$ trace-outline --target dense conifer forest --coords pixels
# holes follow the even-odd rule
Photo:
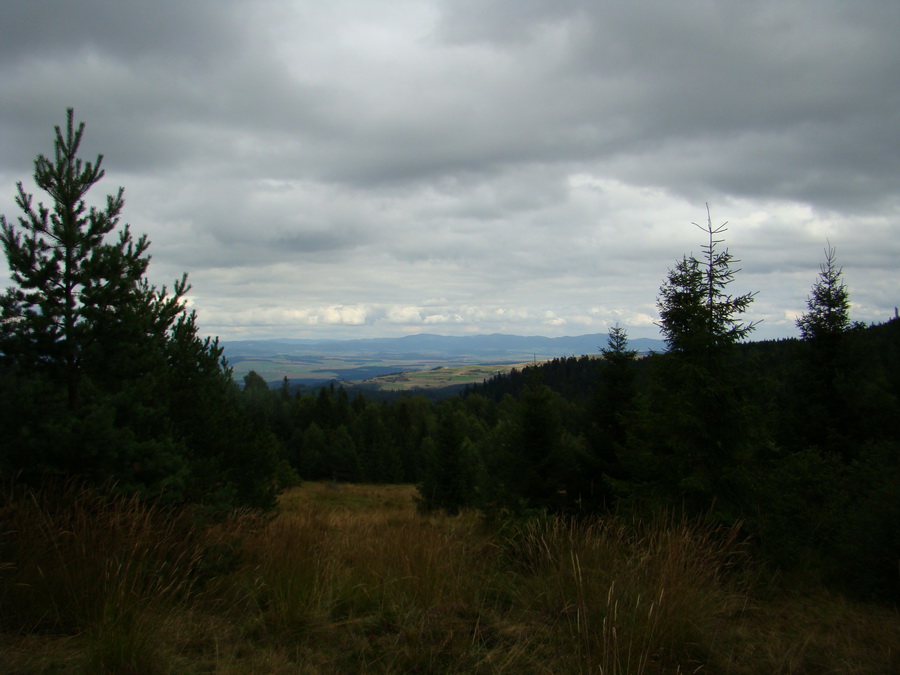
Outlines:
[[[729,295],[736,272],[721,228],[707,222],[702,256],[678,258],[665,277],[657,300],[668,351],[639,358],[629,349],[626,329],[617,325],[597,354],[555,360],[501,376],[438,402],[414,394],[379,401],[332,384],[314,391],[274,387],[252,372],[237,386],[215,340],[199,339],[195,315],[185,310],[186,276],[167,289],[146,282],[149,240],[120,225],[123,191],[109,197],[105,208],[85,207],[85,193],[103,177],[101,158],[85,163],[76,155],[83,131],[69,112],[66,128],[57,129],[55,158],[37,158],[35,183],[51,197],[46,207],[20,188],[17,202],[24,214],[15,225],[4,218],[0,235],[14,283],[3,296],[0,323],[0,464],[8,513],[21,485],[44,491],[77,480],[113,498],[126,498],[216,521],[237,508],[272,510],[281,491],[306,481],[417,485],[420,514],[479,511],[487,524],[556,517],[572,524],[608,514],[651,520],[664,512],[741,534],[754,558],[772,570],[815,576],[830,588],[888,605],[900,601],[900,433],[900,320],[865,327],[853,322],[835,251],[830,245],[800,321],[800,339],[751,342],[753,294]],[[23,552],[9,542],[1,548],[0,571]]]

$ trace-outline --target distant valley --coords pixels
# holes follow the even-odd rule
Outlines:
[[[292,384],[316,385],[331,381],[358,382],[380,378],[371,385],[384,389],[400,389],[438,387],[476,382],[517,365],[539,360],[598,353],[606,345],[607,335],[602,333],[558,338],[498,334],[465,336],[448,336],[421,334],[392,338],[345,340],[274,339],[223,342],[225,354],[238,382],[253,369],[269,383],[279,383],[286,376]],[[643,353],[665,350],[665,343],[660,340],[641,338],[629,342],[629,347]],[[413,377],[398,377],[398,373],[421,373]]]

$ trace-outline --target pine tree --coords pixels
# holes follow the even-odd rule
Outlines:
[[[604,478],[622,479],[622,469],[619,462],[619,455],[626,440],[626,417],[633,407],[636,393],[634,384],[636,351],[628,348],[627,330],[617,324],[610,329],[606,348],[601,348],[602,358],[597,371],[598,377],[589,407],[588,434],[591,453],[587,489],[581,489],[584,506],[597,510],[604,508],[612,502],[612,497]]]
[[[596,397],[597,416],[596,421],[604,432],[607,442],[618,444],[624,441],[623,414],[631,407],[635,395],[634,388],[634,362],[637,356],[637,351],[628,348],[628,339],[626,330],[617,324],[611,328],[607,342],[607,347],[600,350],[603,357],[600,367],[600,379]]]
[[[694,224],[708,234],[708,243],[704,244],[702,260],[692,256],[684,256],[669,273],[667,280],[660,289],[658,300],[660,319],[658,324],[671,351],[692,355],[708,356],[715,351],[743,340],[755,329],[755,322],[744,323],[737,318],[745,312],[753,301],[755,293],[733,296],[725,292],[739,270],[732,269],[732,263],[737,262],[727,248],[723,252],[717,249],[723,240],[715,238],[727,230],[726,223],[713,227],[707,204],[708,221],[705,225]]]
[[[86,207],[85,197],[89,190],[104,177],[101,154],[92,162],[83,162],[77,155],[84,131],[83,122],[75,129],[73,109],[68,109],[66,133],[56,126],[55,159],[39,155],[35,162],[34,182],[52,198],[52,206],[36,205],[20,181],[16,202],[25,214],[19,218],[19,229],[0,216],[1,239],[14,284],[0,300],[0,351],[4,363],[29,371],[40,370],[66,383],[69,410],[75,410],[80,405],[80,387],[86,351],[125,322],[135,320],[135,309],[146,323],[162,323],[167,329],[182,309],[181,299],[188,289],[185,276],[176,284],[172,296],[147,284],[144,276],[150,259],[145,254],[149,244],[146,235],[134,240],[127,225],[119,233],[118,239],[109,243],[106,238],[117,228],[124,204],[122,187],[116,194],[107,196],[105,208]],[[147,325],[144,329],[160,327]]]
[[[0,397],[14,402],[13,426],[0,458],[0,468],[37,480],[48,473],[63,473],[98,482],[115,481],[117,489],[167,495],[172,500],[202,501],[216,508],[234,505],[270,506],[275,498],[271,481],[279,453],[270,433],[247,419],[217,340],[199,338],[195,314],[185,310],[184,297],[189,288],[184,274],[171,291],[151,285],[145,277],[149,262],[147,236],[134,239],[127,224],[120,228],[124,189],[106,197],[105,208],[87,207],[87,193],[104,177],[101,154],[91,163],[78,157],[85,124],[74,125],[74,112],[68,109],[66,130],[56,127],[54,159],[38,155],[33,180],[51,199],[37,204],[19,182],[16,202],[23,212],[17,226],[0,219],[0,236],[13,281],[0,300]]]
[[[831,340],[851,329],[849,292],[842,280],[842,269],[836,266],[836,251],[829,243],[825,251],[825,261],[820,267],[820,274],[812,289],[812,294],[807,299],[807,311],[796,321],[803,340]]]
[[[739,320],[754,299],[754,292],[734,297],[726,292],[738,271],[731,267],[735,260],[728,250],[718,250],[725,224],[714,228],[707,205],[707,225],[698,227],[708,235],[701,259],[685,255],[669,273],[658,298],[661,329],[670,350],[651,364],[650,393],[641,400],[643,408],[635,412],[629,442],[621,457],[623,467],[656,499],[681,501],[688,509],[705,510],[715,503],[723,516],[732,517],[746,504],[751,478],[745,473],[757,448],[763,445],[765,432],[749,395],[748,374],[736,368],[731,347],[748,336],[756,324]]]
[[[628,339],[627,332],[625,328],[616,323],[610,330],[608,335],[606,348],[601,348],[601,352],[606,363],[611,364],[629,363],[637,356],[637,351],[628,348]]]
[[[848,332],[862,326],[851,321],[850,316],[849,292],[842,279],[842,269],[836,265],[836,250],[829,243],[825,251],[825,261],[820,267],[820,273],[807,300],[807,311],[796,321],[804,343],[802,370],[797,380],[803,405],[796,405],[794,429],[800,431],[803,443],[839,453],[849,462],[859,454],[853,436],[860,436],[860,418],[852,412],[855,408],[852,392],[860,376],[857,371],[860,361],[845,338]]]

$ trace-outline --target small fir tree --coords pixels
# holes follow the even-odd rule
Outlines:
[[[626,439],[626,417],[633,407],[635,398],[634,375],[634,364],[637,354],[636,350],[629,349],[627,331],[617,323],[610,330],[605,348],[601,348],[601,358],[597,371],[598,377],[589,405],[588,435],[590,454],[589,476],[586,488],[582,488],[583,507],[595,510],[600,510],[611,505],[613,498],[606,481],[623,478],[619,457]]]
[[[744,339],[754,330],[756,322],[744,323],[737,318],[752,305],[755,293],[732,296],[726,292],[739,269],[733,269],[731,264],[738,262],[728,250],[719,250],[718,246],[724,240],[715,238],[727,230],[726,223],[713,228],[708,205],[706,225],[694,224],[708,235],[708,243],[704,244],[702,260],[692,256],[684,256],[669,273],[667,280],[660,289],[658,300],[660,319],[658,324],[671,351],[694,355],[706,356],[720,348],[734,344]]]
[[[641,407],[634,412],[628,443],[620,458],[624,470],[642,487],[633,496],[671,503],[673,499],[691,510],[706,511],[714,505],[721,518],[736,517],[748,502],[752,479],[746,472],[757,449],[765,444],[765,433],[750,395],[747,374],[735,366],[732,347],[750,334],[756,325],[739,319],[755,298],[753,292],[734,297],[726,291],[735,278],[734,259],[728,250],[718,250],[725,224],[713,227],[707,204],[707,225],[698,227],[708,235],[701,259],[685,255],[670,272],[659,295],[660,327],[670,350],[652,363],[650,371],[650,393],[641,399]]]
[[[854,412],[858,398],[851,393],[859,379],[858,368],[861,361],[846,339],[846,333],[863,326],[850,320],[849,292],[842,279],[842,269],[836,265],[836,250],[828,243],[825,252],[825,261],[820,267],[820,273],[807,300],[807,311],[796,321],[804,343],[802,369],[796,382],[800,389],[793,406],[795,419],[791,426],[798,432],[802,443],[841,454],[848,462],[858,456],[858,448],[854,437],[861,437],[860,418]]]
[[[634,362],[637,356],[637,351],[628,348],[628,337],[625,329],[617,324],[610,331],[607,342],[607,347],[601,350],[603,358],[600,369],[600,381],[597,394],[597,421],[605,432],[608,440],[615,444],[621,444],[624,440],[624,429],[622,416],[630,409],[635,395],[634,388]]]
[[[836,250],[828,243],[825,253],[825,261],[820,267],[819,277],[813,286],[812,292],[807,301],[807,311],[796,321],[803,340],[830,340],[853,328],[849,313],[850,306],[849,292],[842,279],[842,269],[836,265]]]
[[[616,323],[610,330],[607,340],[607,346],[600,349],[606,363],[610,364],[629,363],[636,357],[637,351],[628,348],[628,338],[626,329]]]

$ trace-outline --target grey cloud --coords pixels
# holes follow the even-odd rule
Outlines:
[[[29,175],[35,153],[52,151],[52,131],[70,104],[87,124],[84,153],[104,152],[108,174],[99,192],[126,186],[126,220],[153,240],[151,271],[165,281],[190,271],[199,315],[230,331],[313,331],[329,326],[372,333],[421,330],[427,316],[445,331],[594,332],[625,318],[646,334],[652,328],[655,296],[667,269],[682,253],[699,252],[703,236],[690,223],[705,218],[703,203],[712,202],[714,220],[730,220],[728,244],[742,261],[741,289],[756,290],[766,335],[792,334],[792,312],[801,311],[826,238],[836,244],[862,318],[875,319],[899,302],[891,297],[898,238],[900,147],[895,121],[900,95],[900,5],[871,1],[806,3],[641,3],[524,0],[338,1],[73,2],[37,0],[0,6],[0,200],[0,212],[14,218],[13,183]]]
[[[92,124],[85,148],[101,147],[118,169],[166,170],[204,158],[208,162],[231,161],[235,153],[245,152],[249,164],[272,164],[272,148],[283,154],[292,138],[329,133],[329,94],[326,87],[295,82],[256,34],[246,31],[247,4],[236,2],[71,2],[39,0],[28,3],[6,3],[0,10],[0,54],[4,54],[0,90],[10,102],[0,110],[0,122],[10,133],[18,164],[38,147],[48,146],[46,130],[57,124],[65,107],[73,105],[80,120],[104,119],[103,125]]]
[[[156,0],[152,3],[129,0],[81,0],[77,2],[62,0],[30,0],[26,2],[4,3],[0,11],[0,22],[6,28],[0,50],[5,61],[27,58],[56,56],[66,58],[83,50],[94,51],[129,60],[144,58],[182,63],[186,57],[204,63],[218,52],[228,52],[240,38],[238,18],[239,3],[228,0],[193,0],[187,3],[176,0]]]
[[[761,6],[733,3],[653,3],[650,7],[609,3],[560,3],[551,11],[518,12],[518,3],[488,2],[487,21],[455,4],[445,20],[451,35],[508,48],[509,30],[532,37],[546,25],[561,25],[568,37],[557,69],[558,81],[541,83],[545,90],[560,93],[551,100],[571,102],[576,120],[589,120],[594,109],[597,130],[607,125],[619,132],[617,139],[586,131],[577,139],[589,149],[570,156],[615,166],[624,161],[644,166],[645,178],[678,189],[678,173],[684,175],[683,191],[693,197],[700,191],[757,196],[774,190],[786,198],[829,201],[831,207],[857,208],[885,191],[884,179],[900,169],[900,137],[893,131],[900,94],[900,58],[893,29],[900,19],[900,7],[884,3],[820,3],[813,14],[808,6],[788,3]],[[690,180],[692,162],[697,151],[706,159],[696,170],[707,178],[702,184]],[[567,125],[565,113],[548,117]],[[460,27],[462,17],[469,17],[468,32]],[[752,171],[755,164],[768,166],[769,171]],[[655,166],[665,179],[653,176]],[[638,170],[629,175],[640,180]]]
[[[579,8],[583,3],[576,0],[560,0],[556,2],[545,2],[541,0],[523,0],[513,3],[502,0],[489,0],[483,3],[476,0],[461,0],[442,5],[442,19],[436,32],[439,38],[452,44],[479,43],[517,43],[530,40],[541,27],[569,19],[578,14]]]

